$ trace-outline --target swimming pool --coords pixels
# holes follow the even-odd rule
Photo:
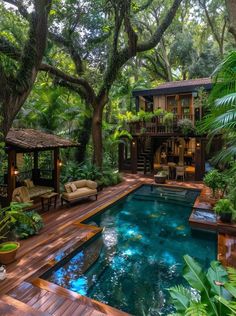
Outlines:
[[[173,310],[167,289],[172,286],[184,282],[181,275],[183,264],[182,258],[185,253],[194,257],[202,264],[207,267],[210,261],[216,259],[216,235],[214,234],[195,231],[191,231],[188,221],[193,204],[200,191],[181,189],[165,189],[154,186],[144,185],[129,195],[86,222],[104,227],[102,234],[95,240],[86,245],[60,266],[42,276],[52,282],[137,316],[142,315],[167,315]]]

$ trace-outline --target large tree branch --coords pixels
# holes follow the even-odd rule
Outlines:
[[[130,51],[129,47],[125,47],[124,49],[119,52],[117,56],[113,56],[113,58],[110,58],[110,62],[104,75],[103,85],[101,87],[98,94],[98,99],[108,95],[108,92],[113,82],[115,81],[117,74],[121,68],[132,56],[130,56]],[[183,0],[174,0],[171,7],[165,16],[161,23],[153,34],[150,39],[143,42],[138,42],[137,45],[136,52],[133,52],[133,56],[135,56],[137,52],[143,52],[153,48],[159,43],[163,35],[169,26],[172,22],[179,7],[182,1]]]
[[[78,86],[82,86],[86,95],[86,99],[89,100],[90,103],[93,104],[96,97],[93,89],[88,82],[88,81],[82,78],[78,78],[67,74],[59,69],[50,65],[43,63],[42,63],[39,68],[39,70],[49,73],[51,75],[53,75],[67,82]]]
[[[2,88],[0,91],[0,98],[1,114],[4,118],[0,127],[3,131],[5,137],[9,130],[16,115],[27,98],[35,81],[39,67],[41,63],[45,49],[47,41],[48,15],[51,5],[51,0],[34,0],[34,10],[30,15],[30,23],[28,39],[24,47],[21,55],[11,56],[19,58],[18,62],[19,64],[19,69],[16,75],[12,73],[7,76],[0,76],[0,84]],[[8,55],[13,53],[12,47],[8,46]],[[14,4],[20,5],[20,1],[14,1]],[[4,50],[4,44],[0,49]],[[6,53],[6,46],[5,51]]]
[[[227,12],[228,10],[229,27],[229,31],[234,37],[236,43],[236,1],[234,0],[225,0],[226,4]]]

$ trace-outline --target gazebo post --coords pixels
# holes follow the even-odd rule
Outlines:
[[[15,188],[16,184],[16,176],[14,172],[15,170],[15,166],[16,154],[15,150],[11,149],[8,149],[8,173],[7,190],[7,197],[8,203],[10,203],[12,198],[12,194]]]
[[[54,151],[54,180],[53,178],[54,182],[54,186],[55,192],[59,193],[59,189],[60,185],[59,180],[60,182],[60,174],[59,157],[59,148],[55,148]]]
[[[38,151],[34,151],[33,153],[34,155],[33,168],[32,173],[32,177],[33,183],[37,184],[37,182],[40,177],[40,173],[38,167]]]

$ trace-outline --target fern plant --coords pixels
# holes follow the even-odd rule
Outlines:
[[[184,256],[185,265],[183,271],[183,276],[189,284],[190,287],[185,287],[181,285],[176,286],[169,289],[176,311],[177,312],[171,316],[177,315],[194,316],[227,316],[236,315],[236,270],[230,268],[226,270],[218,261],[213,261],[210,267],[206,273],[198,263],[194,259],[187,255]]]

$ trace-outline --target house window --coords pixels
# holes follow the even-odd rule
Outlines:
[[[190,95],[184,95],[180,97],[181,113],[184,119],[185,118],[189,118],[190,113],[191,99],[192,96]]]
[[[177,114],[177,110],[178,106],[176,97],[174,96],[168,96],[167,99],[167,111],[169,112],[173,112],[171,113]]]

